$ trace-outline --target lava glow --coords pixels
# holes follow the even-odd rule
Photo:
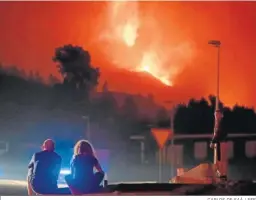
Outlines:
[[[123,29],[123,39],[127,46],[131,47],[134,46],[136,41],[137,35],[136,27],[134,26],[132,26],[134,25],[129,23],[125,25]]]
[[[138,5],[137,3],[122,1],[118,1],[116,2],[109,2],[110,6],[110,19],[109,24],[112,28],[111,27],[112,30],[110,34],[112,35],[112,39],[119,39],[129,47],[131,47],[135,45],[138,34],[139,21],[138,18]]]
[[[165,75],[166,73],[162,70],[161,69],[161,64],[160,60],[154,51],[152,53],[150,52],[143,52],[143,56],[141,59],[140,65],[136,67],[137,68],[133,71],[138,71],[147,72],[160,81],[164,84],[170,86],[172,86],[172,84],[169,77]],[[136,45],[136,39],[138,35],[137,31],[138,29],[137,23],[138,25],[139,23],[139,19],[137,18],[133,18],[133,20],[123,26],[121,30],[122,30],[122,38],[123,42],[128,46],[126,47],[132,47]]]
[[[140,16],[139,2],[135,1],[131,2],[125,1],[119,2],[109,2],[108,23],[108,27],[100,38],[105,38],[112,51],[106,50],[106,53],[110,60],[118,67],[135,72],[147,72],[165,85],[172,86],[175,78],[184,68],[187,62],[191,60],[192,52],[190,43],[184,40],[179,43],[170,41],[166,42],[161,38],[166,38],[163,34],[163,27],[159,24],[157,19],[150,19],[150,25],[146,22],[149,20],[142,17],[144,16]],[[142,34],[145,27],[149,30]],[[174,32],[175,35],[175,28],[173,28]]]
[[[126,9],[128,10],[126,18],[127,22],[123,25],[120,25],[119,29],[121,32],[121,37],[123,41],[127,46],[128,47],[134,47],[136,44],[136,40],[138,36],[138,30],[140,22],[138,12],[139,12],[138,8],[138,4],[137,2],[133,2],[133,6],[131,7],[130,8],[126,2],[113,2],[111,3],[115,5],[114,7],[116,16],[119,13],[123,13],[121,9]],[[170,77],[163,75],[163,72],[160,67],[154,52],[152,53],[145,52],[142,49],[143,53],[143,57],[141,59],[140,65],[136,67],[137,68],[133,71],[138,71],[147,72],[160,81],[164,84],[169,86],[173,85],[172,84],[170,80]]]
[[[168,86],[172,86],[172,82],[170,81],[168,76],[165,75],[164,71],[162,71],[160,67],[157,67],[161,64],[159,59],[158,59],[156,54],[152,53],[145,53],[143,56],[142,61],[139,67],[138,66],[138,71],[142,71],[146,72],[150,74],[154,77],[161,81],[162,83]]]

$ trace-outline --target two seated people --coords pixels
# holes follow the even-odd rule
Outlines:
[[[74,148],[74,154],[72,158],[71,165],[71,174],[66,176],[65,179],[68,187],[64,188],[59,188],[57,183],[61,167],[62,158],[55,152],[55,144],[53,140],[49,139],[43,143],[42,147],[42,151],[38,152],[33,155],[31,160],[28,166],[28,195],[33,195],[33,193],[44,195],[54,195],[52,194],[60,195],[71,194],[75,195],[79,195],[96,192],[100,188],[100,184],[104,178],[104,173],[95,155],[94,150],[92,146],[88,141],[84,140],[78,141]],[[94,168],[98,171],[94,174]]]

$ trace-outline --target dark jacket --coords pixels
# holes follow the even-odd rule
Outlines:
[[[42,151],[34,154],[28,166],[29,170],[29,179],[32,185],[34,190],[49,189],[53,188],[53,189],[57,188],[57,182],[60,171],[61,165],[61,158],[57,153],[50,151]]]
[[[217,127],[215,125],[214,130],[214,135],[212,139],[212,143],[216,143],[226,141],[228,133],[227,133],[224,122],[225,122],[222,118]]]

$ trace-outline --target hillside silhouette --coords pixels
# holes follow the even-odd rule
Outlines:
[[[1,106],[1,128],[5,128],[15,136],[15,127],[8,128],[14,123],[25,127],[29,120],[36,121],[44,117],[48,119],[52,118],[56,119],[60,116],[67,121],[72,118],[81,121],[81,116],[88,115],[91,121],[93,130],[94,123],[96,128],[104,130],[104,135],[123,139],[146,130],[149,131],[150,126],[170,127],[170,114],[169,110],[155,103],[154,97],[151,95],[144,96],[139,94],[133,95],[108,90],[108,80],[102,87],[101,91],[96,91],[96,87],[99,87],[97,80],[100,75],[100,69],[90,66],[90,54],[78,46],[67,45],[56,49],[55,59],[58,55],[58,52],[66,48],[70,49],[75,48],[78,53],[72,53],[71,62],[62,58],[58,58],[62,65],[66,62],[69,67],[65,69],[66,73],[60,72],[64,78],[62,82],[53,76],[49,76],[50,83],[45,84],[38,72],[31,72],[27,74],[25,72],[14,67],[1,67],[0,84]],[[213,129],[215,97],[210,95],[208,99],[203,98],[198,100],[192,99],[185,104],[179,105],[175,116],[175,133],[211,133]],[[224,112],[224,129],[231,133],[256,133],[256,115],[253,109],[237,105],[232,108],[225,107],[221,102]],[[80,55],[86,55],[89,59],[85,64],[82,57],[81,63],[77,64]],[[88,66],[88,72],[84,71],[84,78],[79,71],[83,65]],[[94,69],[98,70],[97,78],[92,79],[94,76],[87,73],[93,73]],[[144,77],[149,78],[147,74],[141,74],[142,82]],[[23,128],[17,128],[20,136]],[[76,63],[76,67],[71,63]],[[90,81],[94,82],[90,86]],[[26,123],[21,121],[26,119]],[[89,84],[83,86],[81,84]],[[26,132],[26,127],[23,131]]]
[[[157,104],[153,96],[149,94],[145,96],[138,94],[133,95],[109,90],[109,81],[105,82],[100,90],[96,90],[99,83],[100,69],[90,65],[90,54],[80,47],[69,45],[65,45],[56,49],[54,60],[57,64],[56,67],[62,67],[60,73],[63,77],[62,82],[50,74],[47,85],[38,72],[33,72],[27,73],[14,67],[6,67],[2,66],[0,72],[0,97],[1,120],[0,125],[2,130],[1,137],[15,136],[18,132],[19,137],[23,134],[30,135],[27,131],[30,125],[40,122],[41,119],[54,120],[61,120],[85,124],[80,116],[90,116],[91,126],[93,134],[100,134],[94,137],[106,137],[119,139],[124,141],[133,134],[148,134],[151,126],[166,127],[170,127],[170,111],[166,108]],[[214,120],[213,116],[215,103],[215,97],[210,95],[208,99],[203,98],[198,100],[190,99],[187,103],[179,105],[176,112],[174,122],[175,133],[203,133],[212,133]],[[232,133],[256,133],[256,115],[253,109],[237,105],[232,108],[225,107],[221,102],[224,112],[224,127],[227,132]],[[142,82],[144,77],[149,78],[147,74],[141,74]],[[130,80],[123,80],[128,84]],[[61,55],[66,51],[66,56]],[[140,86],[139,81],[136,85]],[[172,99],[167,96],[166,99]]]

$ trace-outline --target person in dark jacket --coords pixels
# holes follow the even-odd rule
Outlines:
[[[214,134],[211,142],[211,146],[212,148],[214,143],[215,144],[226,140],[227,138],[227,134],[228,134],[226,130],[225,130],[223,117],[223,113],[220,109],[215,111],[215,119],[214,130]]]
[[[218,169],[218,175],[221,179],[226,180],[227,178],[227,153],[225,147],[226,149],[226,142],[228,133],[227,132],[225,129],[223,121],[223,112],[220,110],[216,110],[215,113],[215,119],[214,134],[211,142],[210,147],[214,149],[214,165],[215,163]]]
[[[38,194],[70,194],[70,192],[68,188],[58,188],[58,187],[57,183],[60,171],[62,158],[54,151],[55,149],[55,144],[53,140],[49,139],[48,139],[46,140],[45,140],[42,146],[42,151],[38,152],[33,155],[31,160],[28,166],[28,193],[30,196],[34,192]]]
[[[69,187],[71,192],[76,195],[88,193],[97,191],[100,185],[104,178],[104,173],[98,160],[96,157],[93,147],[88,141],[84,140],[79,140],[76,144],[74,148],[74,153],[73,157],[71,161],[71,174],[67,176],[66,177],[66,181]],[[95,174],[94,171],[94,167],[97,171]]]

